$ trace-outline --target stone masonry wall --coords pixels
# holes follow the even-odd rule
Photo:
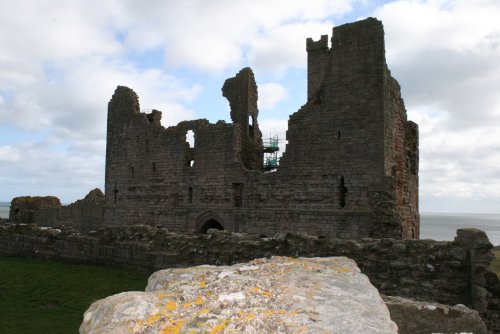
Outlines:
[[[10,216],[9,220],[13,223],[34,224],[45,227],[52,227],[61,225],[70,226],[78,229],[84,231],[94,230],[102,227],[103,217],[104,195],[101,190],[96,188],[88,193],[85,198],[65,206],[62,206],[60,200],[56,197],[52,196],[40,197],[18,197],[13,199],[11,203]]]
[[[308,102],[290,117],[287,134],[287,148],[275,173],[265,173],[262,166],[263,154],[262,136],[258,125],[257,88],[251,68],[246,68],[225,82],[222,91],[230,103],[232,124],[222,121],[212,124],[203,119],[183,122],[167,128],[161,125],[161,112],[154,110],[148,114],[140,112],[139,96],[130,88],[119,86],[108,105],[104,225],[160,224],[177,233],[201,233],[211,227],[257,235],[271,235],[283,231],[302,232],[332,238],[354,239],[370,237],[419,238],[418,191],[418,128],[414,123],[408,122],[397,82],[391,77],[385,61],[384,33],[381,21],[369,19],[333,28],[331,49],[326,34],[319,41],[307,40],[308,64]],[[188,131],[194,132],[194,145],[187,142]]]
[[[12,198],[9,216],[9,220],[14,223],[23,223],[30,224],[34,223],[38,224],[46,221],[51,223],[55,220],[54,213],[61,208],[61,202],[57,197],[51,196],[38,197],[38,196],[33,197],[27,196],[23,197],[17,197],[13,199]]]
[[[172,267],[183,267],[202,264],[231,264],[274,255],[312,257],[323,256],[346,256],[355,260],[362,271],[383,294],[400,296],[425,301],[434,301],[450,305],[465,304],[477,310],[492,329],[500,330],[500,284],[496,275],[486,269],[492,258],[491,245],[484,232],[472,229],[458,230],[456,239],[452,242],[441,242],[430,240],[367,239],[355,240],[330,240],[313,236],[281,233],[271,238],[259,238],[240,233],[229,233],[224,231],[210,230],[208,234],[190,235],[181,235],[169,232],[162,228],[140,225],[124,228],[106,228],[88,235],[70,234],[53,230],[43,230],[25,225],[1,225],[0,230],[0,254],[11,256],[31,256],[126,267],[149,271]]]

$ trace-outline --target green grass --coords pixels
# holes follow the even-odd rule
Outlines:
[[[119,292],[144,290],[147,283],[148,274],[127,270],[100,266],[71,264],[53,261],[45,261],[33,259],[0,257],[0,333],[11,334],[59,334],[66,334],[77,333],[84,312],[94,301]]]
[[[500,249],[495,249],[497,250],[493,250],[494,254],[495,254],[495,258],[490,265],[490,269],[495,272],[496,272],[499,277],[500,275]]]

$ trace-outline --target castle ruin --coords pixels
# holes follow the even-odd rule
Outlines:
[[[246,67],[223,84],[222,93],[230,102],[232,124],[222,121],[212,124],[204,119],[183,122],[165,129],[161,124],[161,112],[154,110],[148,114],[141,112],[138,97],[132,89],[119,85],[108,105],[105,193],[103,224],[109,226],[151,223],[163,225],[173,232],[186,233],[204,233],[211,228],[269,236],[279,232],[302,232],[332,238],[352,239],[368,237],[419,238],[418,187],[418,126],[408,120],[398,84],[386,66],[383,27],[381,21],[370,19],[334,27],[329,49],[327,36],[323,35],[319,41],[307,40],[308,66],[308,100],[298,111],[291,115],[288,124],[286,149],[276,170],[264,173],[263,162],[264,147],[258,121],[257,88],[252,70]],[[194,147],[186,139],[189,131],[194,132]]]

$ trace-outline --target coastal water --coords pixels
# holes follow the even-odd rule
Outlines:
[[[421,228],[420,239],[448,240],[453,240],[458,228],[473,227],[485,231],[493,245],[500,245],[500,214],[474,214],[452,213],[421,213]],[[0,202],[0,218],[9,218],[10,203]]]
[[[2,202],[0,202],[0,218],[8,218],[9,216],[10,207],[10,203]]]

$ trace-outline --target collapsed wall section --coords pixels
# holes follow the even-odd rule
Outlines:
[[[59,198],[53,196],[37,197],[17,197],[12,200],[9,217],[9,222],[20,224],[33,224],[43,227],[51,227],[63,225],[73,227],[83,231],[95,230],[102,227],[103,219],[103,215],[104,195],[100,189],[96,188],[88,193],[84,198],[68,205],[61,205]]]
[[[25,196],[12,199],[10,208],[9,221],[13,223],[36,224],[40,224],[40,226],[53,226],[53,221],[55,220],[56,214],[61,207],[61,202],[57,197],[51,196],[35,196],[33,197],[29,196]],[[46,224],[50,222],[50,225]]]
[[[252,71],[248,67],[224,83],[223,92],[230,102],[233,125],[222,121],[212,124],[203,119],[183,122],[165,129],[160,123],[161,112],[155,111],[151,114],[141,113],[137,96],[130,88],[118,87],[108,106],[108,135],[106,165],[106,196],[105,221],[107,225],[123,225],[143,223],[160,223],[175,231],[189,233],[203,231],[206,224],[218,224],[223,228],[234,229],[233,210],[242,206],[244,183],[249,189],[248,173],[256,169],[260,171],[262,164],[262,139],[257,120],[257,89]],[[192,131],[194,142],[188,143],[188,135]]]

